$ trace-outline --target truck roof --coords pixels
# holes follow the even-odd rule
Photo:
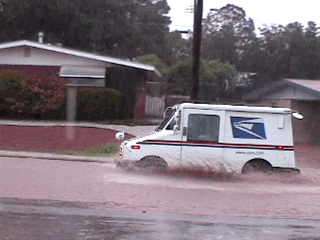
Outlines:
[[[291,109],[287,108],[266,107],[245,106],[224,105],[207,104],[187,103],[183,103],[179,106],[185,109],[195,109],[208,110],[225,111],[246,112],[266,113],[283,114],[289,114],[292,112]]]

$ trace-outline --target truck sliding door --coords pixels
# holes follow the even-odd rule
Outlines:
[[[224,118],[224,112],[217,111],[215,112],[207,110],[185,109],[184,111],[182,123],[183,129],[181,159],[181,166],[190,167],[206,167],[210,169],[221,171],[223,166],[223,147],[219,143],[221,143]]]

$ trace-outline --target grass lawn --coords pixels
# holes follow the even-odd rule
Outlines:
[[[116,144],[112,143],[113,144],[107,144],[100,147],[89,150],[82,151],[76,152],[61,152],[58,154],[67,155],[80,156],[99,157],[109,157],[119,152],[119,148],[120,144]]]

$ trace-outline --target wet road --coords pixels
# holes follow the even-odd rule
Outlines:
[[[114,164],[55,161],[32,159],[0,158],[0,198],[39,199],[78,202],[100,209],[120,211],[171,213],[202,215],[216,215],[249,217],[303,219],[320,220],[320,177],[319,170],[303,170],[301,175],[287,176],[269,176],[261,175],[246,177],[222,178],[219,174],[211,179],[204,179],[193,176],[178,176],[174,173],[161,175],[128,172],[117,169]]]
[[[196,239],[320,239],[320,171],[315,169],[303,169],[302,175],[261,175],[226,177],[218,175],[208,179],[200,178],[196,175],[179,175],[175,173],[161,174],[147,174],[139,172],[128,172],[118,169],[111,163],[51,161],[34,159],[0,158],[0,239]]]
[[[79,204],[57,201],[1,199],[0,224],[1,239],[68,239],[72,240],[93,239],[192,239],[286,239],[290,240],[299,239],[320,239],[320,221],[281,219],[276,220],[272,219],[207,216],[202,216],[175,214],[141,213],[125,212],[115,212],[104,210],[100,210],[84,207]]]

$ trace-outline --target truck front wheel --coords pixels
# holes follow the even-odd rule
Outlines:
[[[167,165],[166,161],[161,158],[157,156],[149,156],[145,157],[137,162],[135,166],[148,170],[163,171],[167,169],[168,167],[168,163]]]

